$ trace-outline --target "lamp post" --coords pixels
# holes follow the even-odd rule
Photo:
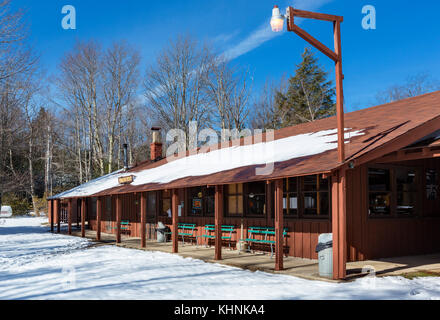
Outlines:
[[[345,160],[345,153],[344,134],[345,130],[344,126],[343,87],[342,59],[341,48],[341,34],[340,25],[343,21],[343,17],[339,16],[318,13],[295,9],[291,7],[288,7],[285,15],[281,15],[279,7],[275,6],[272,13],[271,25],[272,31],[279,32],[283,30],[284,20],[287,20],[287,31],[292,31],[308,42],[335,62],[336,76],[336,105],[337,117],[338,139],[338,162],[342,164]],[[329,48],[295,24],[295,17],[315,19],[317,20],[333,22],[334,43],[335,49],[334,51]]]
[[[343,21],[343,17],[339,16],[317,13],[295,9],[288,7],[285,15],[281,14],[279,8],[275,5],[271,21],[272,31],[277,32],[282,31],[285,18],[287,21],[287,30],[292,31],[308,42],[335,62],[336,78],[336,104],[338,136],[338,161],[341,165],[345,160],[345,140],[344,136],[345,130],[344,123],[343,90],[342,56],[341,51],[341,33],[340,26]],[[333,279],[344,279],[346,276],[347,247],[346,226],[346,179],[345,172],[346,170],[343,165],[340,170],[335,171],[332,176],[332,215],[333,253]],[[324,21],[333,22],[334,44],[335,49],[333,51],[295,24],[295,17],[314,19]],[[277,238],[281,240],[282,226],[282,219],[277,225]],[[278,256],[283,254],[279,244],[277,250]],[[277,243],[282,243],[278,239]]]

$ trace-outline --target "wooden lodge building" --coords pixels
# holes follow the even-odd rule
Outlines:
[[[142,247],[146,245],[145,239],[155,239],[154,229],[160,220],[172,229],[173,252],[178,252],[178,223],[196,223],[196,235],[203,235],[205,225],[216,225],[215,258],[221,259],[222,236],[221,225],[235,226],[237,231],[232,236],[234,249],[252,226],[275,227],[275,265],[277,270],[283,269],[283,255],[317,260],[315,249],[320,234],[333,233],[333,269],[334,279],[346,278],[346,262],[380,258],[440,252],[440,91],[345,114],[345,162],[338,162],[335,131],[337,119],[332,117],[275,131],[275,161],[273,171],[267,175],[257,175],[255,170],[263,165],[246,163],[225,170],[220,166],[207,173],[191,166],[191,162],[177,171],[171,167],[173,163],[162,158],[162,146],[156,138],[151,147],[152,160],[95,180],[49,199],[49,215],[53,230],[55,224],[67,221],[70,234],[73,222],[81,225],[83,237],[86,227],[97,231],[97,238],[103,232],[116,234],[117,241],[121,242],[121,221],[129,221],[129,236],[141,238]],[[307,138],[319,132],[324,133],[319,139],[331,139],[322,152],[308,151],[314,145]],[[157,182],[162,175],[174,175],[173,171],[180,173],[164,182]],[[268,143],[264,134],[258,138],[254,136],[254,145],[262,141]],[[242,138],[236,150],[245,146]],[[231,146],[223,146],[220,150],[235,149]],[[283,238],[283,228],[288,231]],[[187,155],[176,161],[192,156]]]

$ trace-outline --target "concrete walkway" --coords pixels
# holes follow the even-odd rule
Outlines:
[[[214,261],[214,247],[197,246],[193,244],[186,243],[184,246],[179,240],[179,255],[185,258],[190,258],[199,259],[207,262],[223,264],[253,271],[261,271],[289,275],[303,278],[311,280],[317,280],[335,282],[340,282],[318,276],[318,261],[314,260],[291,257],[284,257],[284,271],[274,271],[275,260],[270,257],[270,253],[265,253],[257,252],[251,253],[245,252],[239,253],[238,250],[230,250],[225,246],[222,252],[223,260],[219,261]],[[352,280],[364,276],[373,271],[376,276],[393,276],[402,275],[415,272],[424,272],[437,273],[440,277],[440,253],[428,255],[403,257],[364,261],[347,263],[347,280]],[[96,231],[86,230],[86,238],[93,239],[93,246],[110,245],[116,245],[127,248],[150,251],[159,251],[168,253],[172,253],[172,246],[171,242],[165,243],[158,243],[155,241],[147,241],[147,247],[142,249],[140,245],[140,238],[133,238],[122,236],[122,244],[116,244],[115,235],[111,234],[101,233],[101,242],[96,242]],[[81,231],[73,230],[73,236],[81,236]],[[65,233],[64,227],[62,232]]]

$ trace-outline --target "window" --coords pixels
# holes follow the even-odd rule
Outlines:
[[[243,184],[235,184],[231,185],[228,185],[227,188],[227,193],[226,193],[228,213],[231,216],[242,216],[243,214]]]
[[[265,205],[266,201],[266,182],[254,182],[246,185],[246,205],[247,215],[264,215],[266,211]]]
[[[215,214],[215,187],[211,187],[209,188],[205,188],[204,197],[205,211],[205,215],[210,216],[216,215]]]
[[[390,171],[389,169],[373,168],[369,168],[368,172],[369,194],[369,214],[373,216],[384,215],[390,215],[391,186]]]
[[[171,217],[172,216],[171,211],[171,191],[169,190],[165,190],[161,191],[161,198],[160,215],[165,216]]]
[[[96,220],[97,218],[97,198],[95,197],[91,199],[91,202],[92,210],[90,219],[92,220]]]
[[[319,175],[315,175],[313,176],[309,176],[303,177],[303,188],[304,210],[304,215],[329,216],[329,180],[323,178]]]
[[[411,215],[415,213],[415,209],[417,200],[417,179],[418,179],[416,171],[414,169],[398,168],[396,170],[396,177],[397,199],[397,204],[396,213],[399,215]]]
[[[108,195],[105,199],[105,211],[107,219],[110,220],[110,219],[112,215],[112,198],[109,196]]]
[[[187,192],[189,206],[188,207],[188,215],[195,216],[211,216],[215,215],[215,188],[211,187],[210,188],[206,187],[194,187],[188,189],[188,194]]]
[[[148,192],[147,197],[147,217],[154,218],[156,215],[156,206],[157,208],[156,201],[157,201],[156,196],[156,192]]]
[[[439,187],[439,182],[438,177],[439,179],[438,171],[437,171],[433,169],[427,169],[426,172],[426,199],[429,200],[436,200],[438,199]]]
[[[381,167],[368,168],[369,216],[376,217],[393,217],[412,216],[417,214],[417,207],[420,184],[420,170],[414,167],[396,166],[385,166]]]
[[[299,184],[298,182],[298,178],[294,177],[294,178],[283,179],[283,189],[284,193],[283,202],[283,209],[284,215],[298,216],[298,188]]]
[[[194,216],[202,216],[204,208],[203,193],[202,187],[194,187],[196,188],[192,188],[188,189],[189,205],[188,207],[190,211],[188,214]]]

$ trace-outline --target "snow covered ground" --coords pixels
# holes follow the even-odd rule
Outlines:
[[[159,252],[148,252],[111,246],[105,246],[88,248],[90,244],[88,240],[49,233],[47,227],[42,227],[41,223],[47,221],[43,218],[0,219],[0,299],[179,299],[222,299],[235,300],[246,299],[257,300],[280,299],[440,299],[440,278],[422,278],[411,280],[398,277],[376,278],[365,278],[349,283],[340,284],[306,280],[288,276],[248,271],[216,264],[210,264],[202,261]]]

